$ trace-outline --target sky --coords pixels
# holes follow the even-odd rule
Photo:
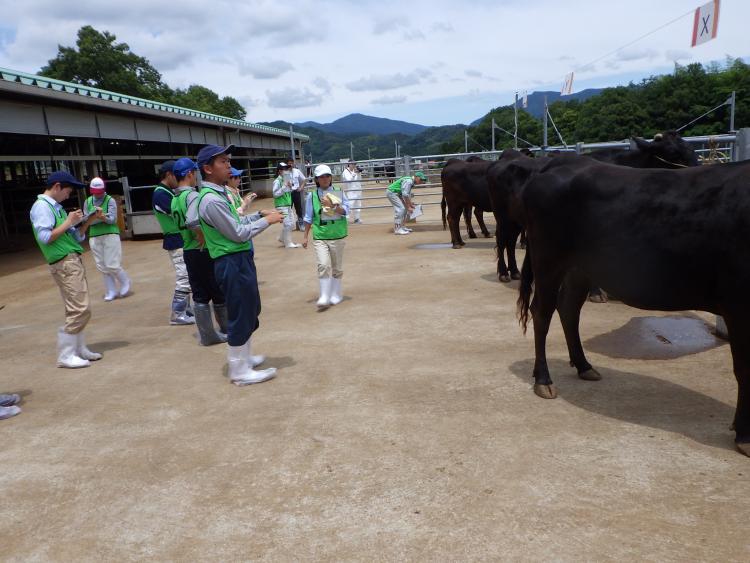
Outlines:
[[[58,53],[58,45],[74,46],[78,29],[86,24],[113,33],[136,53],[149,59],[172,88],[201,84],[221,94],[236,97],[246,109],[248,121],[331,121],[353,112],[430,125],[469,123],[495,107],[512,103],[516,91],[560,90],[567,72],[576,71],[573,91],[621,84],[672,71],[675,63],[724,61],[727,56],[748,58],[750,51],[746,22],[750,21],[750,1],[722,0],[717,38],[695,48],[690,47],[694,10],[706,0],[556,1],[478,0],[454,1],[286,0],[196,1],[131,0],[112,3],[95,0],[28,0],[4,4],[0,30],[0,67],[34,73]],[[676,19],[673,23],[642,39],[636,39]]]

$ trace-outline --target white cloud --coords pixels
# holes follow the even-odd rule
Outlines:
[[[395,17],[377,18],[373,26],[373,33],[376,35],[381,35],[393,32],[403,28],[407,28],[408,24],[405,20],[394,16]]]
[[[314,93],[307,88],[302,89],[290,88],[286,88],[278,91],[266,91],[268,103],[271,108],[277,108],[290,109],[320,106],[323,98],[321,94]]]
[[[482,77],[483,73],[480,71],[473,69],[468,69],[464,71],[464,74],[469,77]]]
[[[407,74],[398,73],[389,75],[373,75],[350,82],[346,84],[347,88],[354,92],[374,91],[395,89],[407,86],[418,84],[421,82],[422,76],[418,71],[413,71]]]
[[[442,32],[449,33],[454,31],[454,27],[450,24],[445,22],[435,22],[430,26],[430,30],[434,32]]]
[[[271,59],[260,59],[248,60],[242,59],[239,63],[239,74],[245,76],[250,75],[257,79],[272,79],[277,78],[285,73],[294,69],[293,65],[286,61],[275,60]]]
[[[693,55],[689,52],[685,50],[679,50],[669,49],[665,51],[665,56],[668,61],[672,61],[689,60],[693,58]]]
[[[383,96],[379,98],[374,99],[369,103],[376,105],[387,105],[404,103],[407,99],[407,97],[403,95],[397,95],[395,96]]]

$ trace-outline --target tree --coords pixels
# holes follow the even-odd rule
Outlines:
[[[193,85],[186,89],[174,91],[162,80],[162,76],[147,59],[132,52],[126,43],[116,43],[116,36],[106,31],[100,32],[88,25],[78,29],[76,48],[58,45],[58,55],[40,70],[39,74],[45,76],[124,94],[181,106],[196,110],[242,120],[247,116],[244,107],[235,99],[229,96],[221,98],[218,94],[203,86]]]
[[[244,107],[235,99],[229,96],[220,98],[218,94],[203,86],[197,85],[191,85],[185,90],[178,89],[174,93],[173,104],[197,110],[237,119],[244,119],[246,115]]]
[[[78,30],[77,48],[58,46],[59,51],[56,57],[40,70],[41,75],[134,96],[165,102],[169,102],[172,96],[171,90],[162,80],[161,74],[144,58],[132,53],[127,43],[115,43],[116,36],[106,31],[101,33],[87,25]]]

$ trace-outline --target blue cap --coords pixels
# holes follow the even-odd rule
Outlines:
[[[198,170],[198,165],[193,161],[190,158],[184,157],[177,160],[174,164],[172,168],[173,175],[177,178],[183,178],[188,175],[191,171]]]
[[[168,160],[164,162],[163,162],[159,170],[159,174],[163,175],[167,172],[172,172],[175,161],[173,160]]]
[[[231,177],[238,177],[242,175],[245,171],[244,169],[237,169],[233,167],[231,167]]]
[[[49,175],[47,179],[47,185],[51,186],[57,183],[68,184],[74,187],[83,188],[84,184],[75,178],[74,176],[67,172],[63,171],[56,171]]]
[[[216,145],[207,145],[200,150],[196,158],[198,165],[203,165],[209,162],[213,158],[219,155],[232,153],[231,152],[235,145],[230,145],[223,147]]]

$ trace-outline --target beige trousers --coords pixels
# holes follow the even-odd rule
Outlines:
[[[313,240],[313,247],[316,253],[318,274],[319,278],[324,278],[333,277],[339,279],[343,277],[343,254],[345,243],[345,239],[338,239],[336,240]]]
[[[64,328],[65,333],[77,334],[84,329],[91,317],[88,289],[84,266],[80,256],[73,252],[65,258],[54,264],[49,265],[50,271],[59,288],[64,303],[66,316]]]

